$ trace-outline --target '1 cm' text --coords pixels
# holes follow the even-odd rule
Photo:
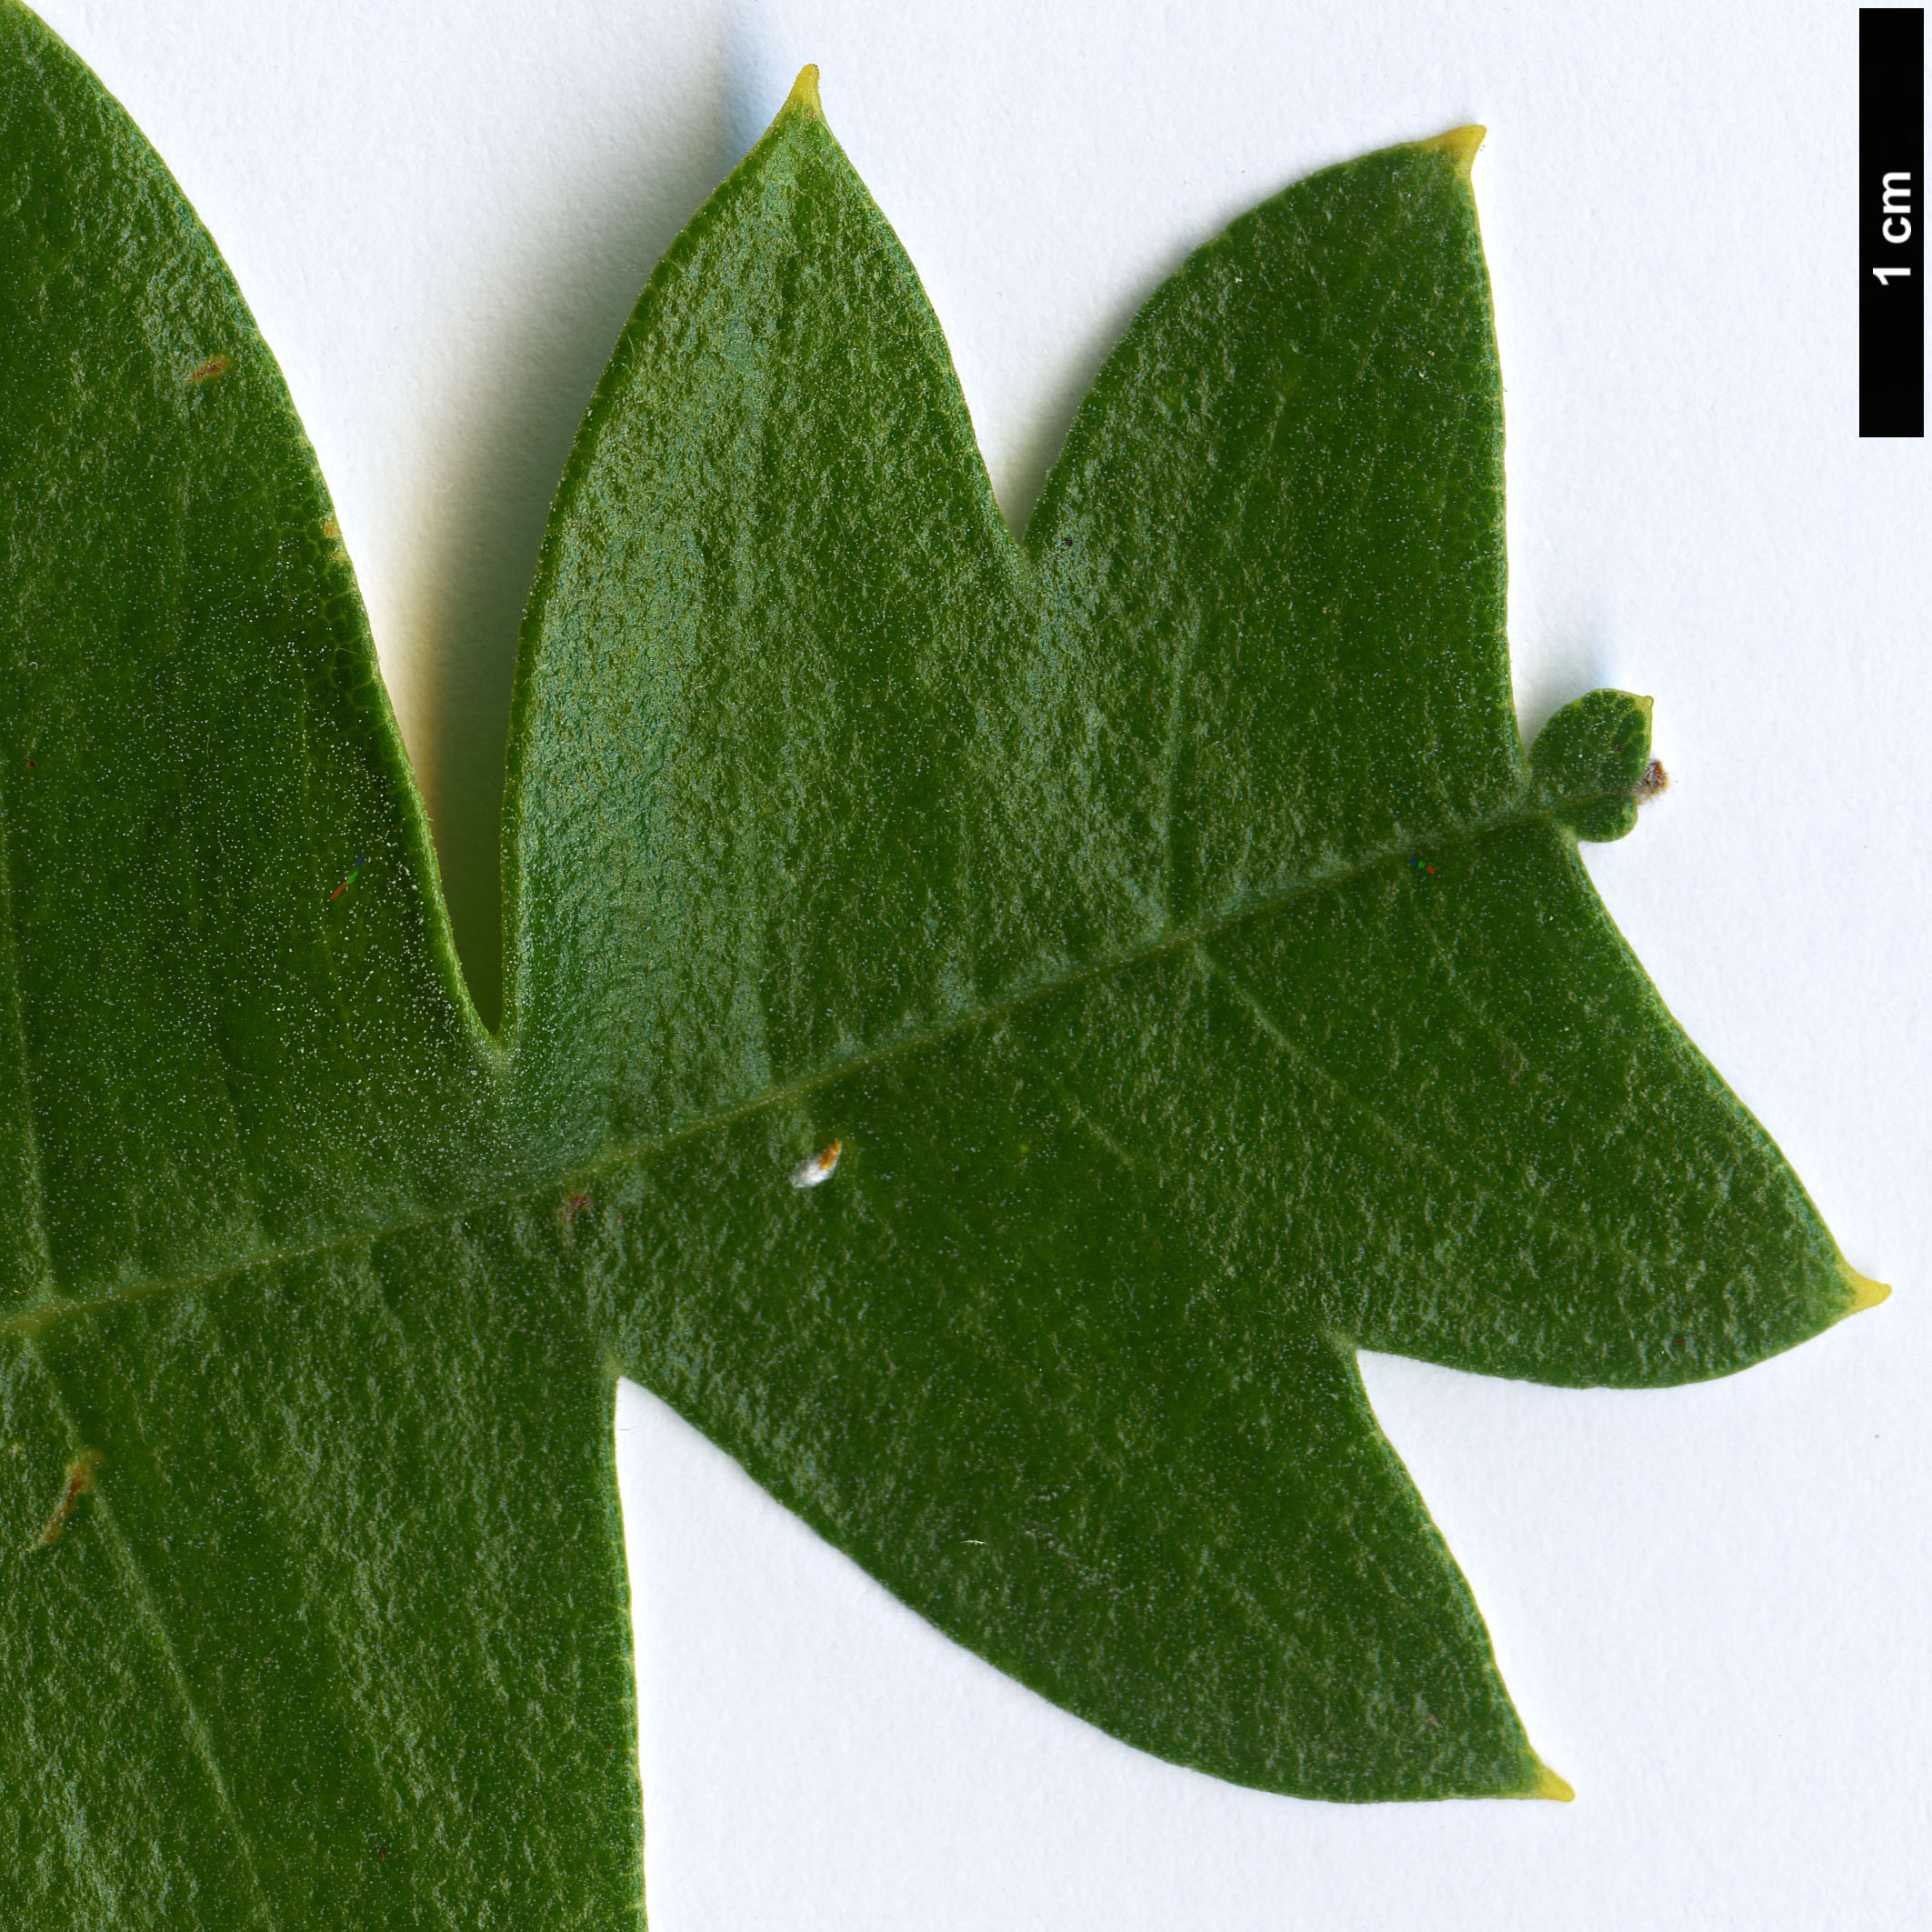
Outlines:
[[[1909,240],[1912,232],[1910,180],[1910,171],[1887,172],[1882,178],[1882,212],[1885,216],[1880,231],[1885,242],[1899,245]],[[1882,285],[1888,285],[1892,277],[1911,276],[1909,265],[1891,268],[1874,267],[1871,272]]]

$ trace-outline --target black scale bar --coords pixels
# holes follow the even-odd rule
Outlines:
[[[1859,13],[1860,108],[1858,197],[1860,247],[1859,348],[1859,434],[1861,437],[1924,437],[1924,322],[1926,187],[1924,176],[1924,9],[1862,7]]]

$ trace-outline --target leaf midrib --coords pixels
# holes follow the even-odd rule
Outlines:
[[[1627,796],[1627,787],[1615,787],[1531,805],[1523,792],[1497,813],[1428,839],[1408,840],[1309,877],[1119,954],[1078,967],[756,1093],[668,1130],[513,1186],[395,1221],[351,1230],[309,1246],[248,1256],[204,1271],[117,1287],[105,1294],[38,1306],[0,1320],[0,1339],[37,1336],[62,1324],[127,1306],[161,1296],[210,1290],[263,1269],[292,1266],[498,1207],[511,1206],[642,1160],[796,1099],[838,1080],[911,1054],[969,1028],[995,1023],[1019,1008],[1108,975],[1127,972],[1162,955],[1212,939],[1246,921],[1267,916],[1309,893],[1345,884],[1401,858],[1452,849],[1518,826],[1557,819],[1588,806]]]

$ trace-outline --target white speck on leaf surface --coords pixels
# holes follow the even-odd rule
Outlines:
[[[831,1177],[839,1161],[843,1143],[836,1139],[816,1154],[806,1158],[793,1172],[790,1177],[792,1186],[802,1189],[817,1186]]]

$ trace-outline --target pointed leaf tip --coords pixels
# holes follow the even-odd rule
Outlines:
[[[801,68],[781,112],[795,112],[820,119],[825,117],[819,93],[819,70],[816,64],[807,64]]]
[[[1536,1778],[1532,1786],[1520,1795],[1527,1798],[1549,1800],[1567,1803],[1573,1801],[1576,1796],[1575,1790],[1568,1781],[1539,1761]]]
[[[1476,156],[1487,135],[1487,127],[1479,124],[1468,124],[1417,144],[1423,149],[1441,151],[1448,157],[1459,175],[1466,181],[1470,179]]]
[[[1839,1271],[1847,1285],[1848,1298],[1843,1316],[1848,1316],[1875,1306],[1887,1299],[1892,1292],[1890,1286],[1865,1276],[1856,1271],[1840,1257]]]

